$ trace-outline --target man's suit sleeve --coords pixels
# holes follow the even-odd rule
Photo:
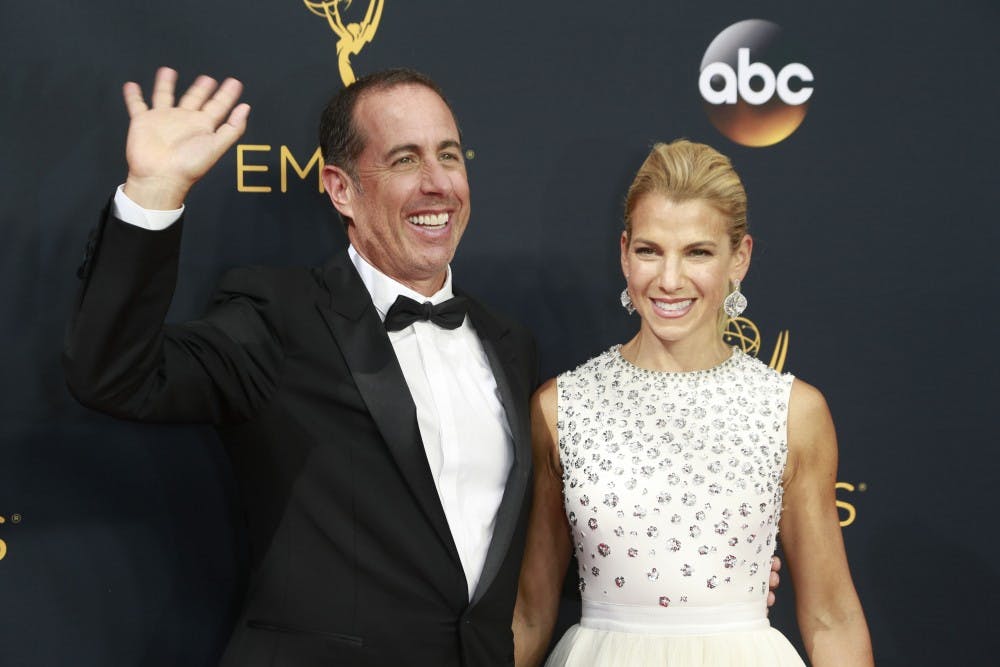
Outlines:
[[[84,405],[118,417],[148,421],[230,423],[249,419],[270,397],[281,362],[280,336],[266,314],[276,303],[263,270],[244,269],[230,272],[223,280],[205,318],[175,326],[163,325],[172,298],[177,275],[182,220],[163,231],[148,231],[122,222],[106,213],[88,245],[87,256],[79,272],[82,283],[75,311],[67,332],[64,350],[64,367],[70,392]]]

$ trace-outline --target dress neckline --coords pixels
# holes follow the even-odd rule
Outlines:
[[[704,369],[688,371],[672,371],[652,369],[639,366],[625,358],[621,352],[622,344],[615,344],[610,351],[613,358],[623,367],[645,374],[666,377],[692,377],[704,375],[711,375],[722,371],[734,365],[739,357],[743,355],[742,349],[731,345],[731,355],[714,366]]]

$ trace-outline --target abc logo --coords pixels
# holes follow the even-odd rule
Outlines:
[[[699,89],[710,120],[720,132],[735,142],[746,146],[761,147],[778,143],[793,133],[804,120],[813,91],[813,74],[809,68],[794,58],[788,46],[780,38],[782,29],[776,24],[756,18],[735,23],[722,31],[710,44],[702,60],[699,81]]]

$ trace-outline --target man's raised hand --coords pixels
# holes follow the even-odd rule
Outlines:
[[[140,86],[132,81],[123,85],[123,97],[130,119],[126,149],[129,173],[125,186],[125,195],[146,209],[171,210],[181,206],[189,190],[221,157],[245,131],[250,108],[246,103],[237,104],[242,90],[242,83],[229,77],[220,85],[208,76],[200,75],[175,104],[176,71],[163,67],[157,71],[150,106],[144,99]]]

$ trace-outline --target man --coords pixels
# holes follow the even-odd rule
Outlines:
[[[454,300],[449,265],[471,213],[458,125],[437,86],[418,73],[397,69],[361,79],[332,100],[321,123],[326,191],[345,222],[351,247],[316,269],[240,269],[228,273],[204,318],[175,327],[162,324],[175,285],[184,199],[191,188],[244,131],[250,107],[238,103],[240,82],[199,77],[175,104],[176,72],[160,69],[148,107],[137,84],[126,84],[123,92],[130,119],[127,147],[128,175],[89,244],[80,299],[67,341],[65,363],[69,388],[87,406],[129,419],[212,423],[228,446],[245,505],[251,545],[251,579],[242,611],[222,660],[222,665],[512,665],[511,619],[530,497],[529,396],[536,384],[536,351],[528,331],[498,317],[464,294]]]

